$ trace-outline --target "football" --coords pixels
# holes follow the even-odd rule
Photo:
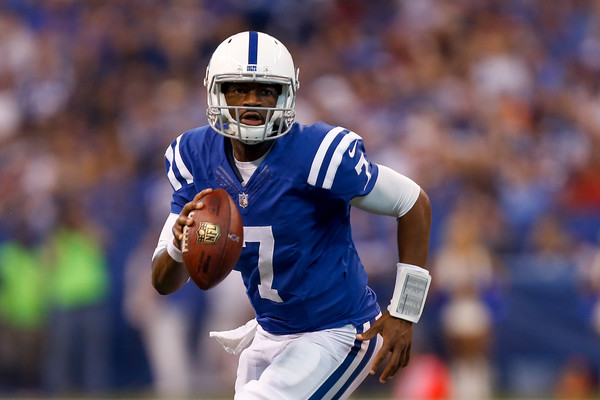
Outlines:
[[[203,209],[191,211],[190,215],[193,220],[193,224],[184,228],[181,246],[183,261],[192,279],[199,288],[207,290],[217,285],[232,271],[240,256],[243,244],[243,226],[241,216],[235,203],[225,190],[219,188],[206,195],[201,200],[204,204]]]

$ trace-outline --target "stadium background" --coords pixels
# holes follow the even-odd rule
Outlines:
[[[150,290],[149,260],[167,209],[169,187],[164,177],[163,152],[171,140],[185,130],[206,123],[204,73],[211,51],[228,35],[247,29],[264,30],[287,44],[301,72],[296,119],[307,124],[320,120],[350,128],[364,137],[371,160],[394,168],[418,181],[430,195],[434,217],[429,265],[435,278],[423,319],[416,327],[412,366],[384,387],[370,377],[360,390],[361,398],[446,398],[453,390],[456,398],[535,397],[592,398],[598,395],[600,371],[600,315],[597,303],[600,282],[600,2],[579,0],[408,0],[152,1],[0,0],[0,397],[90,396],[143,397],[231,396],[235,361],[206,340],[208,330],[234,328],[250,314],[234,283],[208,294],[189,286],[170,298],[160,298]],[[383,307],[390,294],[395,258],[394,221],[354,211],[354,235]],[[154,342],[148,339],[159,325],[190,338],[180,355],[173,335]],[[163,373],[152,361],[162,350],[167,351]],[[180,374],[168,376],[181,368],[192,373],[191,383]]]

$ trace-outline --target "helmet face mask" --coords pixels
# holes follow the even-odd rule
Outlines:
[[[208,66],[204,83],[207,88],[208,100],[207,116],[209,123],[215,131],[227,137],[233,138],[247,144],[254,144],[279,138],[289,132],[295,119],[295,99],[298,86],[298,70],[294,69],[292,57],[284,45],[274,38],[266,34],[258,32],[242,32],[227,39],[217,47]],[[223,90],[223,84],[251,82],[281,86],[281,92],[274,107],[231,106],[227,104]],[[256,127],[240,123],[240,110],[251,111],[266,111],[265,123]]]

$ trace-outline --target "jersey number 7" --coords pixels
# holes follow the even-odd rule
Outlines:
[[[258,288],[261,298],[270,300],[281,304],[283,301],[279,295],[277,290],[272,287],[274,274],[273,266],[274,238],[271,226],[246,226],[243,228],[244,236],[244,248],[247,243],[259,243],[258,266],[260,281]]]

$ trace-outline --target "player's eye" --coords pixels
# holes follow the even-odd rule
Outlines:
[[[269,96],[276,97],[277,95],[277,91],[273,88],[267,87],[269,88],[264,88],[261,93],[264,96]]]

